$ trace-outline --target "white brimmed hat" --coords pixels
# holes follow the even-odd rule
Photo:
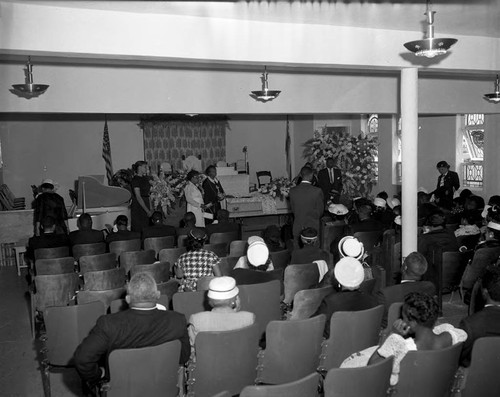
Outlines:
[[[251,236],[247,239],[247,243],[249,246],[253,243],[257,241],[264,242],[263,238],[262,238],[258,236]]]
[[[269,250],[266,244],[262,241],[256,241],[252,242],[249,246],[247,250],[247,257],[249,264],[256,267],[266,264],[269,257]]]
[[[490,221],[489,223],[488,221],[487,228],[495,230],[500,231],[500,224],[496,222]]]
[[[349,257],[357,259],[361,259],[364,254],[364,248],[363,244],[359,240],[352,236],[345,236],[339,241],[338,248],[340,253],[342,257]]]
[[[207,296],[212,299],[221,300],[230,299],[238,295],[239,291],[235,279],[231,277],[224,276],[222,277],[216,277],[209,282],[209,288]]]
[[[395,217],[394,222],[396,224],[401,226],[402,224],[402,219],[401,215],[399,215]]]
[[[383,199],[379,197],[378,197],[374,199],[374,204],[375,206],[385,208],[387,204],[386,200]]]
[[[345,257],[340,260],[335,266],[334,270],[334,274],[337,281],[344,287],[350,289],[355,289],[359,287],[363,281],[365,276],[364,270],[361,262],[354,258],[349,257]]]
[[[330,204],[328,208],[328,211],[333,214],[336,215],[346,215],[348,212],[348,210],[346,206],[342,204]]]
[[[393,199],[388,199],[387,204],[388,202],[389,207],[392,209],[397,206],[400,206],[401,204],[400,200],[396,198],[391,198]]]
[[[47,179],[49,178],[42,180],[41,185],[45,184],[49,184],[53,186],[55,186],[55,182],[51,179]]]

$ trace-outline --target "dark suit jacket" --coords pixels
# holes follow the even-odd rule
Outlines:
[[[448,171],[445,176],[439,175],[437,182],[436,190],[443,190],[447,198],[453,199],[453,195],[454,191],[458,190],[460,186],[459,177],[457,173],[453,171]],[[444,179],[444,183],[443,187],[440,186],[442,177]]]
[[[470,316],[465,318],[460,322],[459,327],[466,331],[468,336],[465,342],[464,342],[460,360],[462,365],[468,367],[470,364],[471,355],[474,343],[478,338],[489,336],[500,336],[500,307],[496,306],[489,306]]]
[[[292,188],[289,194],[291,209],[294,215],[293,232],[295,237],[299,236],[302,229],[308,227],[314,227],[319,233],[320,227],[320,219],[324,211],[324,205],[323,194],[320,188],[312,186],[310,183],[302,182],[301,184]]]
[[[72,246],[78,244],[87,244],[105,242],[103,232],[93,229],[88,230],[78,230],[70,232],[69,237],[70,242]]]
[[[34,259],[34,250],[41,248],[52,248],[68,246],[69,247],[70,243],[67,234],[44,233],[39,236],[34,236],[29,239],[28,244],[27,250],[26,254],[29,259]]]
[[[190,353],[190,346],[185,315],[172,311],[162,311],[156,309],[145,311],[130,309],[118,313],[101,316],[94,327],[78,347],[75,353],[75,366],[82,379],[92,385],[98,383],[101,378],[100,363],[107,358],[111,351],[118,349],[139,348],[159,345],[174,340],[181,340],[181,353],[179,363],[183,364],[188,361]]]
[[[127,240],[140,239],[142,235],[138,232],[134,232],[126,230],[127,231],[122,231],[118,231],[110,234],[106,237],[106,243],[108,244],[114,241],[122,241]]]
[[[314,316],[321,314],[326,314],[326,321],[324,333],[324,338],[329,338],[330,332],[330,321],[333,314],[338,311],[356,311],[365,310],[377,306],[377,301],[375,297],[364,293],[358,290],[352,291],[344,291],[338,292],[332,289],[332,292],[324,298]]]
[[[152,237],[161,237],[172,236],[176,237],[176,229],[174,226],[161,224],[157,224],[152,226],[144,227],[142,231],[142,240]]]
[[[426,293],[432,296],[436,295],[436,289],[433,283],[429,281],[411,281],[384,288],[377,293],[377,300],[379,304],[384,306],[384,314],[382,322],[382,326],[384,329],[387,325],[387,318],[389,307],[394,303],[399,302],[403,302],[406,295],[411,292],[419,292]]]
[[[330,183],[330,179],[328,169],[324,168],[318,172],[318,186],[322,189],[324,197],[324,201],[326,202],[330,196],[330,191],[333,189],[337,191],[338,196],[340,196],[343,187],[341,171],[334,167],[334,179],[333,183]],[[339,200],[333,200],[337,202]]]

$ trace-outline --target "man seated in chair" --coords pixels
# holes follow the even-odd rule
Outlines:
[[[372,214],[372,209],[371,205],[367,204],[363,204],[356,207],[356,212],[360,221],[353,223],[349,224],[348,229],[347,235],[352,235],[358,232],[367,232],[378,231],[382,232],[384,229],[384,225],[379,220],[373,219]]]
[[[217,223],[213,223],[206,226],[206,229],[209,236],[215,233],[237,232],[239,239],[240,233],[240,223],[233,223],[229,222],[229,211],[222,209],[218,210],[216,215]]]
[[[30,260],[34,260],[34,252],[36,249],[43,248],[69,247],[70,243],[67,234],[60,234],[56,233],[56,224],[55,219],[51,216],[46,216],[42,219],[41,226],[44,232],[38,236],[34,236],[29,239],[27,248],[26,255]]]
[[[96,230],[92,228],[93,222],[91,217],[88,213],[84,213],[79,216],[77,223],[78,230],[70,232],[69,237],[70,242],[72,246],[79,244],[86,244],[99,243],[104,242],[104,235],[102,231]]]
[[[495,266],[488,266],[481,279],[481,294],[486,303],[485,307],[481,310],[461,320],[459,327],[467,333],[468,337],[463,346],[460,361],[462,366],[468,367],[470,363],[474,342],[481,337],[494,336],[500,336],[500,268]]]
[[[109,234],[106,238],[106,242],[109,246],[110,243],[114,241],[121,241],[138,239],[142,238],[139,232],[133,232],[128,229],[128,217],[124,215],[119,215],[115,221],[116,231]]]
[[[300,236],[302,248],[294,249],[291,254],[291,264],[302,264],[311,263],[317,260],[323,260],[328,263],[330,257],[329,253],[325,251],[318,247],[318,234],[317,230],[311,227],[309,227],[302,230]]]
[[[226,331],[240,329],[252,325],[255,321],[255,316],[252,312],[241,311],[240,299],[238,295],[239,291],[234,278],[225,276],[223,277],[217,277],[210,281],[207,295],[209,304],[213,309],[210,311],[200,312],[190,316],[188,327],[189,337],[192,348],[192,352],[194,352],[194,348],[196,336],[199,332],[218,331]]]
[[[429,281],[421,281],[423,275],[426,273],[428,266],[426,258],[421,254],[417,252],[413,252],[408,255],[403,263],[401,271],[401,283],[384,288],[377,293],[377,299],[379,304],[384,306],[384,314],[382,322],[382,327],[386,328],[388,311],[392,303],[403,302],[406,295],[411,292],[421,292],[433,296],[436,294],[436,289],[433,283]]]
[[[142,233],[142,241],[147,238],[162,237],[173,236],[175,239],[176,235],[176,228],[173,226],[164,224],[164,220],[162,212],[158,211],[154,211],[151,217],[151,221],[152,225],[143,228]]]
[[[111,351],[118,349],[128,349],[155,346],[174,340],[179,340],[181,344],[180,367],[188,361],[190,352],[189,338],[185,316],[176,312],[157,309],[157,303],[160,293],[152,276],[146,273],[138,273],[133,276],[128,284],[126,299],[130,309],[118,313],[101,316],[94,327],[78,347],[74,356],[76,369],[84,382],[91,390],[103,382],[109,380],[109,371],[106,360]]]

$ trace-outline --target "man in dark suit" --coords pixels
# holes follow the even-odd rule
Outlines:
[[[466,331],[468,336],[464,343],[460,360],[462,365],[466,367],[470,366],[471,355],[474,343],[478,338],[489,336],[500,336],[500,268],[493,266],[489,266],[486,270],[481,280],[482,294],[486,302],[485,308],[461,320],[459,327]]]
[[[335,282],[332,288],[332,292],[324,298],[314,316],[321,314],[326,314],[326,321],[324,333],[324,338],[329,338],[330,332],[330,321],[333,314],[338,311],[357,311],[369,309],[377,306],[377,300],[372,296],[364,293],[358,289],[364,279],[364,270],[362,264],[356,259],[349,257],[344,257],[335,266],[334,270]]]
[[[101,366],[102,362],[107,367],[107,358],[113,350],[120,349],[140,348],[159,345],[174,340],[179,340],[181,344],[181,352],[179,364],[183,365],[188,361],[190,353],[190,347],[185,316],[174,311],[159,310],[156,306],[160,293],[152,276],[146,273],[137,273],[131,279],[127,287],[127,293],[126,300],[129,305],[130,309],[113,314],[101,316],[94,327],[78,347],[74,356],[76,368],[82,379],[91,389],[100,383],[109,379],[109,369],[102,370]]]
[[[29,259],[34,260],[34,250],[41,248],[52,248],[69,246],[70,243],[67,235],[65,234],[56,233],[56,223],[55,219],[51,216],[46,216],[41,220],[41,225],[43,232],[40,236],[34,236],[29,239],[27,248],[26,255]]]
[[[92,229],[93,222],[91,217],[88,213],[84,213],[79,216],[78,221],[78,230],[70,232],[69,237],[70,242],[72,246],[78,244],[87,244],[104,242],[104,236],[103,232],[98,230]]]
[[[440,174],[438,178],[436,189],[434,192],[435,195],[452,201],[453,199],[454,192],[458,190],[460,186],[459,177],[457,173],[449,170],[450,166],[446,161],[441,161],[437,163],[437,168]]]
[[[142,233],[142,240],[152,237],[163,237],[172,236],[176,237],[176,229],[174,226],[163,224],[163,216],[162,212],[158,211],[154,211],[151,217],[152,226],[148,226],[143,228]]]
[[[328,158],[326,161],[326,167],[318,172],[318,186],[322,189],[325,203],[331,198],[333,203],[339,203],[340,196],[343,188],[341,171],[337,168],[334,168],[334,162],[333,158]]]
[[[426,273],[428,266],[427,261],[423,255],[417,252],[411,252],[406,258],[402,266],[401,283],[396,285],[391,286],[384,288],[377,293],[377,299],[379,304],[384,306],[384,316],[382,322],[384,329],[387,325],[387,316],[389,308],[392,303],[403,302],[406,295],[411,292],[419,292],[426,293],[432,296],[436,295],[436,289],[433,283],[429,281],[421,281],[422,275]]]
[[[132,240],[141,238],[141,234],[138,232],[133,232],[128,230],[128,220],[127,216],[123,215],[119,215],[115,220],[115,224],[117,228],[117,231],[109,234],[106,238],[106,242],[108,245],[112,242],[115,241]]]
[[[238,233],[239,238],[241,234],[240,229],[240,223],[235,223],[229,222],[229,212],[223,209],[219,209],[217,213],[217,223],[213,223],[206,226],[206,228],[208,235],[215,233],[235,232]]]
[[[371,205],[367,204],[363,204],[356,207],[356,211],[359,221],[352,223],[346,228],[348,235],[352,235],[357,232],[365,232],[378,231],[382,232],[384,229],[384,224],[376,219],[372,218],[372,209]]]
[[[323,194],[320,188],[312,186],[311,182],[313,177],[313,170],[309,167],[303,167],[301,170],[302,181],[299,185],[292,188],[289,194],[292,213],[294,214],[293,233],[295,239],[299,239],[301,231],[307,227],[311,227],[319,231],[320,223],[320,219],[324,211],[324,205]]]

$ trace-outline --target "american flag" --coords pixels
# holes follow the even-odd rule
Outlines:
[[[105,162],[106,174],[108,181],[108,185],[111,185],[113,174],[112,162],[110,142],[108,128],[107,119],[106,117],[104,128],[103,139],[102,156]]]

